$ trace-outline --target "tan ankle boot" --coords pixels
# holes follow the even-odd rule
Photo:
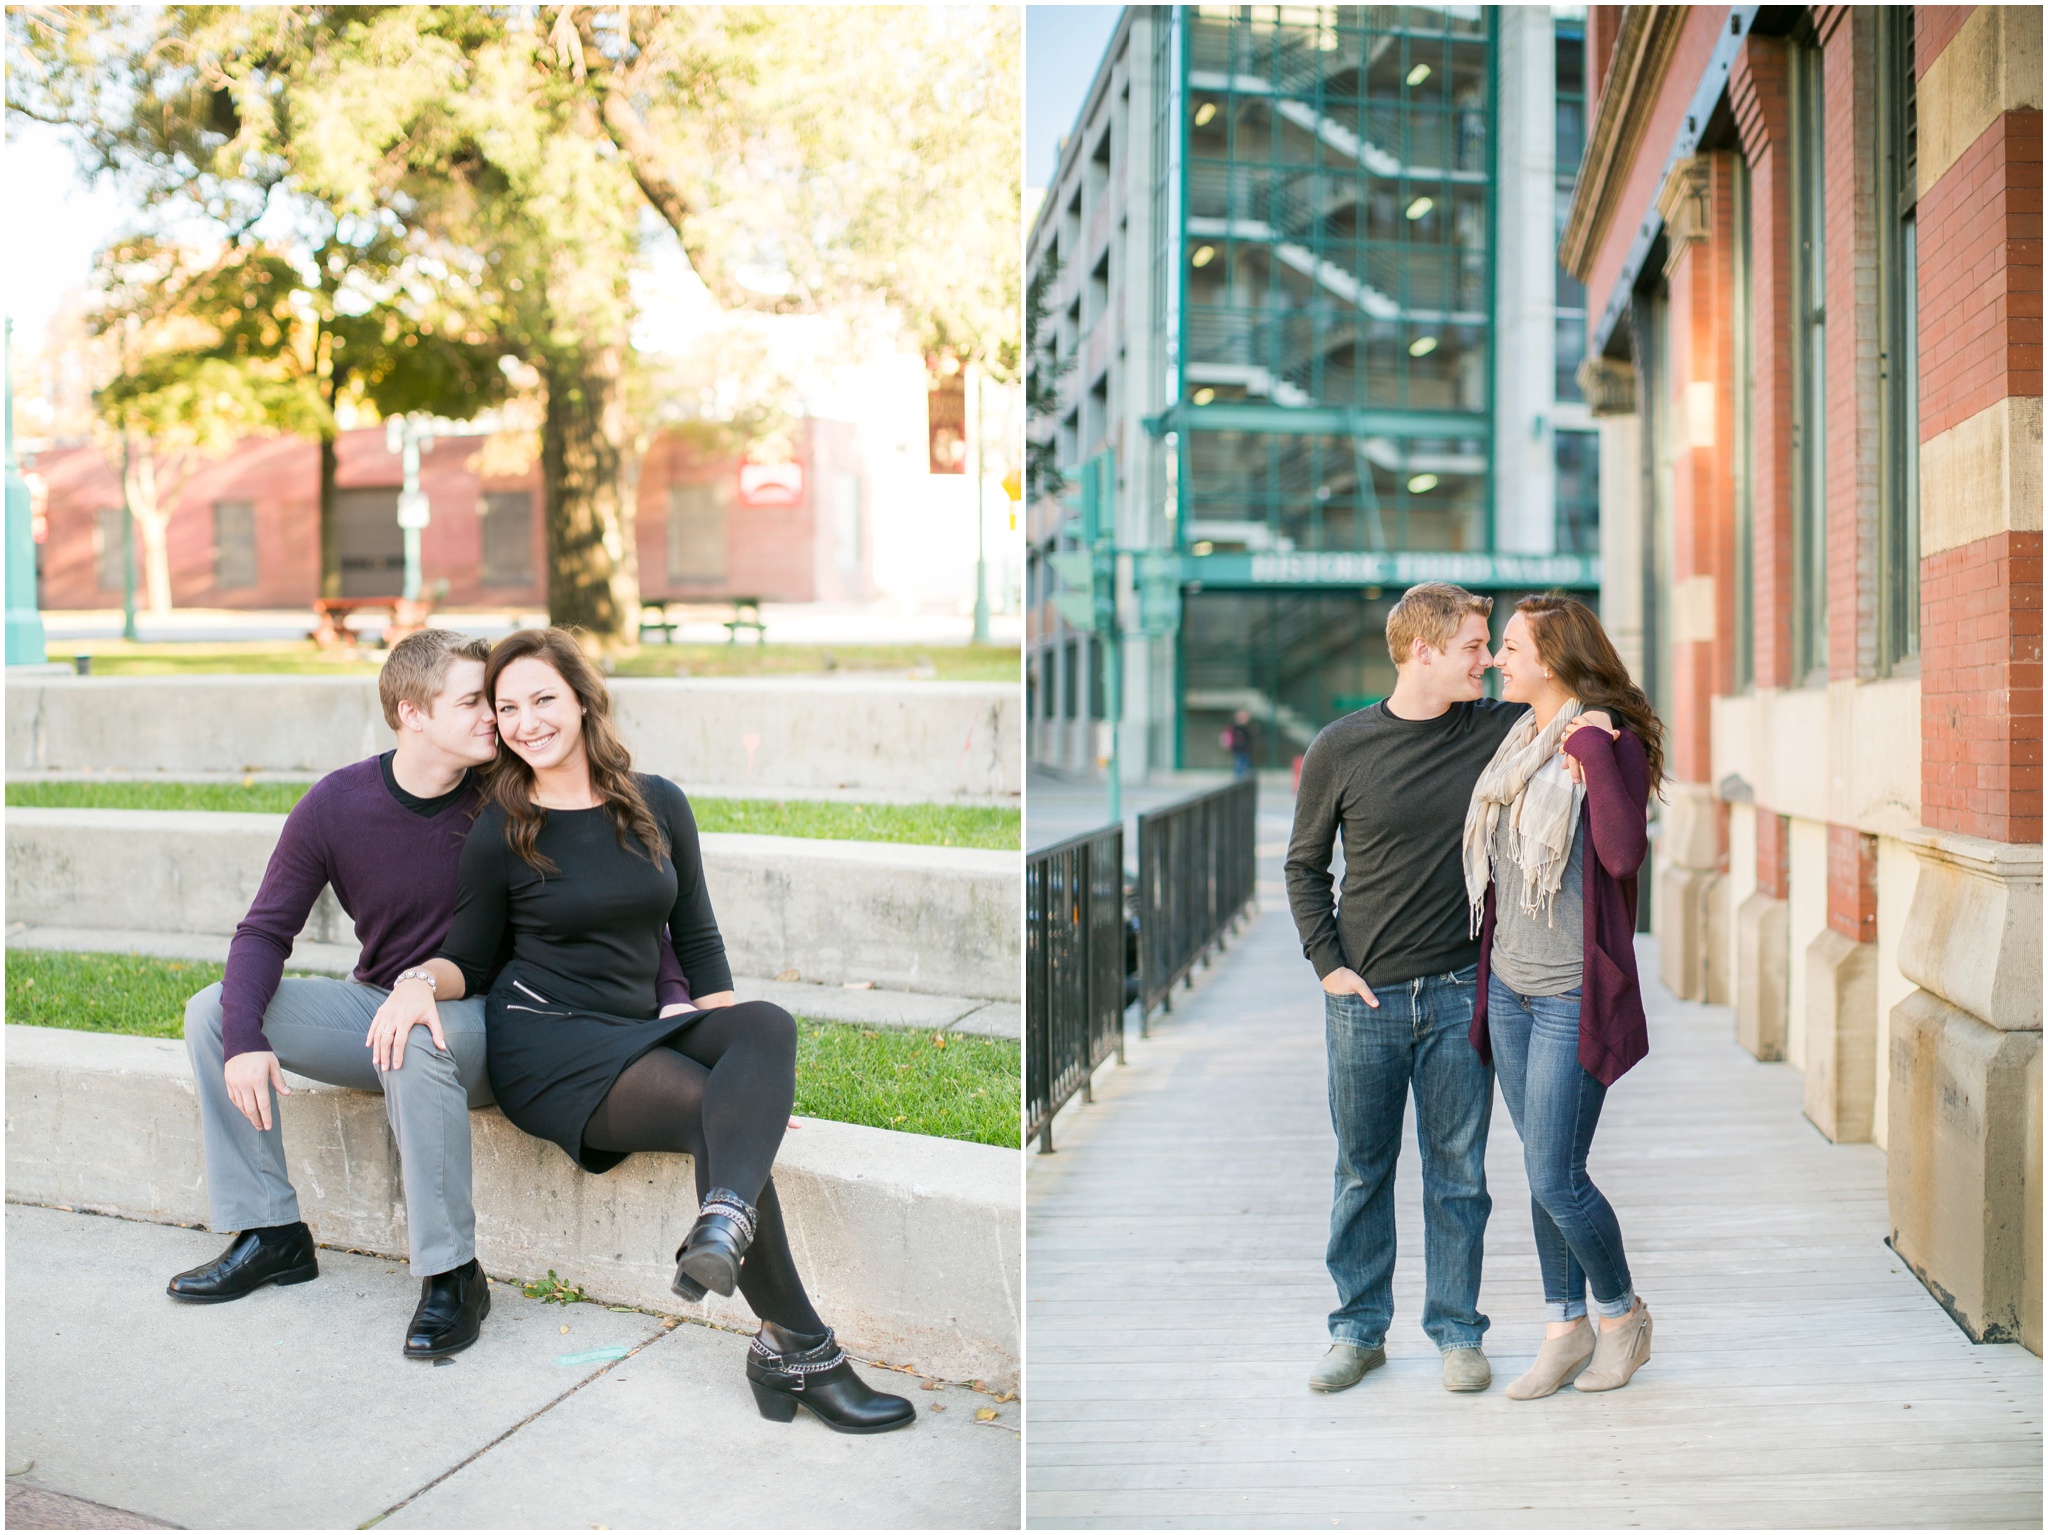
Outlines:
[[[1592,1327],[1586,1318],[1581,1317],[1568,1333],[1545,1339],[1535,1362],[1527,1373],[1508,1386],[1506,1393],[1509,1398],[1519,1400],[1537,1399],[1552,1394],[1582,1371],[1594,1355],[1596,1343]]]
[[[1576,1389],[1587,1392],[1612,1390],[1626,1385],[1637,1369],[1651,1357],[1652,1321],[1645,1302],[1638,1296],[1631,1312],[1620,1327],[1600,1330],[1592,1360],[1575,1382]]]

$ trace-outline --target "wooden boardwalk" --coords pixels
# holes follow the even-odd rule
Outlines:
[[[2016,1345],[1974,1346],[1886,1247],[1884,1159],[1873,1146],[1832,1146],[1800,1115],[1801,1081],[1788,1066],[1758,1064],[1735,1046],[1729,1010],[1679,1003],[1650,979],[1652,1055],[1612,1090],[1591,1166],[1621,1217],[1637,1286],[1657,1317],[1655,1356],[1623,1392],[1511,1402],[1502,1389],[1535,1354],[1542,1307],[1518,1137],[1497,1102],[1488,1159],[1493,1206],[1482,1300],[1496,1385],[1480,1396],[1444,1392],[1437,1352],[1421,1332],[1420,1188],[1411,1126],[1398,1189],[1400,1257],[1388,1366],[1336,1397],[1306,1389],[1335,1293],[1322,1264],[1335,1149],[1326,1106],[1320,1000],[1277,884],[1286,817],[1272,806],[1260,819],[1263,915],[1144,1042],[1132,1031],[1128,1066],[1099,1075],[1095,1102],[1062,1115],[1056,1154],[1028,1157],[1026,1510],[1029,1527],[2042,1527],[2042,1362]],[[1216,1257],[1226,1245],[1266,1255],[1251,1265]]]

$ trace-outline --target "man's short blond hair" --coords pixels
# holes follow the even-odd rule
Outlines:
[[[486,640],[442,629],[425,629],[394,644],[379,675],[379,695],[385,719],[394,732],[400,727],[399,702],[410,701],[423,714],[432,714],[433,703],[446,684],[450,668],[457,658],[487,662],[491,646]]]
[[[1397,667],[1413,660],[1413,644],[1419,639],[1438,652],[1447,652],[1468,613],[1489,618],[1494,600],[1446,582],[1425,582],[1409,588],[1388,614],[1385,634],[1390,655]]]

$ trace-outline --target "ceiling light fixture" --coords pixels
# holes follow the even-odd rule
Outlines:
[[[1412,494],[1423,494],[1435,488],[1439,482],[1437,475],[1423,472],[1412,477],[1407,482],[1407,490]]]
[[[1425,63],[1419,63],[1410,70],[1406,77],[1406,84],[1411,87],[1419,86],[1429,78],[1432,72],[1431,67]]]
[[[1435,205],[1433,199],[1427,196],[1421,196],[1412,201],[1405,211],[1407,218],[1412,221],[1418,220],[1427,214]]]
[[[1438,346],[1438,338],[1432,335],[1417,337],[1408,347],[1409,355],[1414,358],[1422,358],[1433,352]]]
[[[1192,397],[1193,403],[1198,406],[1204,406],[1210,404],[1215,398],[1216,390],[1212,387],[1204,387],[1195,391]]]
[[[1192,265],[1197,268],[1205,267],[1215,256],[1215,248],[1210,245],[1202,245],[1194,252],[1192,258]]]
[[[1217,109],[1214,102],[1205,101],[1197,109],[1194,119],[1194,125],[1198,128],[1207,126],[1215,117]]]

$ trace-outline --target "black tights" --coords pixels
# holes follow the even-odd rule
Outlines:
[[[712,1010],[676,1039],[645,1054],[622,1073],[586,1124],[583,1141],[593,1149],[616,1152],[661,1151],[691,1154],[700,1203],[712,1187],[730,1189],[758,1208],[756,1234],[742,1262],[738,1288],[758,1317],[802,1333],[824,1332],[797,1272],[770,1172],[793,1104],[796,1031],[791,1015],[773,1004],[755,1001]]]

